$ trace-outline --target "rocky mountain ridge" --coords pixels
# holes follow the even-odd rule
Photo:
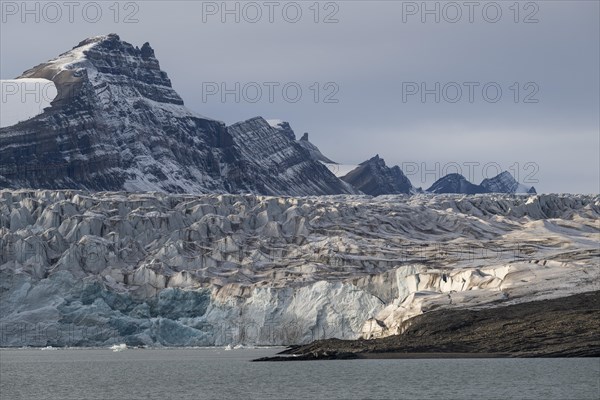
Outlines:
[[[416,192],[410,181],[399,167],[395,166],[390,168],[386,166],[385,161],[378,155],[362,163],[357,168],[340,178],[350,184],[364,193],[374,196],[388,194],[411,194]]]
[[[340,178],[362,192],[373,196],[397,194],[410,194],[423,193],[422,188],[415,188],[408,178],[398,166],[388,167],[383,159],[378,155],[362,163]],[[449,174],[437,180],[424,192],[435,194],[472,194],[495,193],[520,194],[536,194],[535,188],[520,184],[507,170],[492,178],[484,179],[480,185],[473,184],[463,176],[457,173]]]
[[[161,70],[153,50],[147,42],[139,48],[121,40],[117,34],[87,38],[69,51],[50,61],[39,65],[23,73],[19,78],[41,78],[51,80],[56,86],[59,94],[42,114],[12,126],[0,129],[0,187],[103,190],[152,191],[176,193],[196,193],[217,192],[292,195],[317,195],[358,193],[354,189],[336,177],[296,140],[288,123],[285,131],[274,128],[260,117],[229,126],[188,110],[179,95],[173,90],[167,74]]]
[[[413,186],[398,166],[389,167],[377,156],[365,162],[339,180],[331,171],[336,164],[309,141],[307,132],[298,141],[289,123],[279,120],[267,120],[257,117],[229,126],[191,111],[185,107],[182,99],[173,89],[167,74],[162,70],[151,46],[146,42],[139,48],[121,40],[115,33],[86,39],[70,50],[49,61],[24,72],[19,78],[47,80],[55,85],[58,94],[43,113],[11,126],[0,128],[0,187],[98,190],[155,191],[173,193],[245,193],[298,196],[365,193],[374,196],[388,194],[414,194],[422,190]],[[461,176],[449,175],[438,180],[428,191],[432,193],[535,193],[535,189],[520,184],[506,171],[496,177],[484,180],[481,185],[473,185]]]

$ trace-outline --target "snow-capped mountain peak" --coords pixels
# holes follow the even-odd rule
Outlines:
[[[167,74],[162,70],[150,44],[146,43],[140,48],[123,41],[115,33],[86,39],[70,50],[23,73],[20,78],[38,78],[51,80],[56,85],[58,95],[43,113],[20,123],[0,129],[0,187],[26,187],[64,189],[154,191],[184,193],[229,192],[250,192],[259,194],[312,195],[354,193],[352,188],[339,179],[296,142],[293,132],[286,122],[274,129],[262,118],[245,121],[232,127],[203,116],[186,108],[182,99],[175,91]],[[265,154],[266,147],[272,152]]]
[[[61,54],[55,58],[30,70],[25,72],[21,77],[26,77],[33,73],[39,73],[40,69],[39,67],[43,65],[44,66],[56,74],[66,70],[71,70],[78,67],[80,63],[84,62],[87,59],[86,52],[103,41],[119,40],[119,36],[115,34],[108,34],[91,37],[82,41],[70,50]],[[54,78],[54,76],[47,78],[50,79]]]

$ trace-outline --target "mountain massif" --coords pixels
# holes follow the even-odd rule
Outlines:
[[[340,178],[362,192],[372,196],[396,194],[408,194],[423,193],[421,188],[415,188],[408,178],[398,166],[388,167],[383,159],[377,155],[362,163]],[[439,179],[429,188],[424,193],[437,194],[474,194],[495,193],[518,194],[536,194],[535,188],[526,186],[517,182],[507,170],[494,177],[486,179],[479,185],[469,182],[464,176],[457,173],[449,174]]]
[[[362,163],[355,169],[351,171],[340,179],[347,182],[364,193],[375,196],[385,194],[409,194],[415,191],[410,181],[398,166],[391,167],[387,167],[383,159],[376,155],[376,156]]]
[[[326,166],[335,164],[310,142],[306,132],[298,141],[289,123],[257,117],[229,126],[189,110],[173,88],[167,74],[161,70],[153,49],[147,42],[140,49],[122,40],[115,33],[86,39],[70,50],[49,61],[28,70],[16,79],[40,79],[53,83],[58,93],[49,107],[40,114],[13,125],[0,128],[0,188],[74,189],[96,191],[110,191],[186,193],[244,193],[299,196],[366,193],[373,196],[389,194],[413,194],[418,192],[398,166],[389,167],[377,156],[361,164],[341,179],[335,176]],[[487,179],[480,185],[473,185],[461,176],[449,175],[439,180],[427,191],[433,193],[535,193],[535,189],[525,187],[514,180],[507,171],[494,178]]]
[[[38,116],[0,130],[0,187],[145,191],[180,193],[222,192],[291,195],[316,195],[357,193],[354,189],[334,176],[307,148],[307,141],[297,142],[288,124],[282,129],[274,128],[261,118],[255,118],[230,126],[190,111],[172,87],[167,74],[161,70],[153,50],[147,42],[140,49],[120,40],[119,36],[112,34],[85,39],[71,50],[52,60],[24,72],[19,78],[44,78],[55,83],[58,93],[51,106]]]

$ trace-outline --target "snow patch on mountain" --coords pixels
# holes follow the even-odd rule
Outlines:
[[[24,79],[0,80],[0,96],[2,100],[2,107],[0,107],[0,128],[11,126],[17,123],[34,117],[44,112],[44,109],[49,106],[58,93],[55,84],[51,80],[38,78],[34,79],[22,78]]]
[[[274,128],[279,128],[284,122],[283,120],[277,119],[268,119],[266,120],[269,125]]]
[[[69,70],[74,68],[78,62],[84,61],[86,58],[86,52],[102,41],[108,39],[108,36],[103,35],[90,38],[80,43],[71,50],[64,53],[53,59],[48,61],[48,64],[53,64],[58,71],[57,72],[64,70]]]
[[[323,163],[335,176],[340,178],[346,175],[351,171],[357,168],[359,166],[355,164],[347,164],[327,163]]]

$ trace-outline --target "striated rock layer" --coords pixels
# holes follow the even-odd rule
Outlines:
[[[412,185],[410,181],[398,166],[388,167],[383,159],[376,155],[376,156],[364,162],[344,176],[341,179],[355,187],[365,194],[376,196],[388,194],[412,194],[418,191]]]
[[[534,187],[525,185],[520,183],[513,177],[511,173],[507,171],[506,170],[494,177],[485,179],[478,185],[469,182],[464,176],[457,173],[451,173],[437,180],[427,191],[428,193],[445,194],[451,193],[470,194],[495,193],[518,194],[535,194],[537,193]]]
[[[166,73],[161,70],[153,50],[147,42],[140,48],[123,41],[115,34],[86,39],[59,57],[26,71],[19,79],[47,79],[55,84],[58,94],[49,107],[41,114],[15,125],[0,129],[0,188],[82,189],[93,190],[159,191],[173,193],[197,193],[218,192],[293,195],[309,195],[358,193],[336,177],[297,142],[288,123],[284,130],[272,127],[263,118],[256,118],[227,127],[221,122],[204,117],[187,109],[179,95],[175,92]]]
[[[158,193],[136,193],[29,190],[1,190],[0,199],[0,345],[83,346],[111,344],[193,346],[236,344],[294,344],[334,337],[346,339],[383,337],[403,332],[414,316],[436,309],[462,309],[466,307],[491,307],[565,296],[598,289],[599,273],[597,266],[600,204],[600,196],[568,195],[389,196],[271,197],[248,195],[169,195]]]

